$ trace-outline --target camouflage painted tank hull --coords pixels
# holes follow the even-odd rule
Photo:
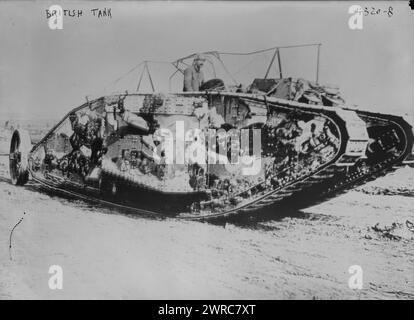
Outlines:
[[[106,96],[87,103],[73,110],[38,143],[30,151],[28,169],[33,179],[54,191],[92,201],[116,206],[144,214],[199,220],[219,219],[237,215],[257,214],[287,201],[312,204],[393,170],[412,155],[413,135],[411,126],[401,117],[367,112],[343,107],[323,106],[254,94],[214,92],[184,93],[167,95],[139,94]]]

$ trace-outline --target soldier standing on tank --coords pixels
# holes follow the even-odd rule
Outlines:
[[[201,70],[203,66],[206,59],[205,57],[199,54],[196,54],[192,65],[185,69],[184,74],[184,86],[183,91],[186,92],[192,92],[199,91],[200,87],[204,82],[204,75],[202,70]]]

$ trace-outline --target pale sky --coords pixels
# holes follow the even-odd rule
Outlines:
[[[386,10],[392,5],[394,15],[390,18],[384,14],[363,17],[363,30],[350,30],[348,26],[350,2],[155,2],[67,2],[63,1],[11,2],[0,1],[0,122],[11,113],[36,117],[60,118],[71,109],[83,103],[87,94],[93,97],[104,90],[135,90],[141,70],[136,70],[116,85],[110,83],[143,60],[172,60],[192,53],[213,50],[228,52],[247,52],[270,47],[309,43],[322,43],[320,58],[320,82],[338,85],[349,104],[358,104],[360,108],[393,113],[413,113],[414,95],[414,12],[408,7],[408,0],[398,2],[358,2],[359,6]],[[316,54],[315,49],[306,49],[302,52],[289,49],[281,52],[284,76],[300,76],[314,81]],[[51,4],[58,4],[69,10],[84,10],[81,18],[63,17],[63,30],[49,30],[45,11]],[[150,66],[158,92],[168,90],[168,78],[173,69],[166,65]],[[271,55],[262,55],[243,70],[245,77],[263,76]],[[234,73],[248,63],[250,58],[225,58]],[[90,8],[111,8],[112,19],[106,18],[98,19],[91,14]],[[177,78],[179,88],[181,79]]]

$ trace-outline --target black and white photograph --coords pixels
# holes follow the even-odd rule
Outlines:
[[[258,315],[261,300],[414,300],[414,1],[0,1],[0,300],[157,300],[150,319]]]

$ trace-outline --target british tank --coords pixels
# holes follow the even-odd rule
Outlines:
[[[72,110],[36,144],[32,146],[28,133],[20,129],[13,133],[10,149],[10,172],[13,184],[24,185],[30,178],[52,191],[145,214],[195,220],[228,219],[239,216],[277,214],[276,207],[283,204],[306,207],[353,188],[393,171],[400,166],[413,163],[413,134],[411,125],[402,116],[376,113],[348,106],[337,87],[299,78],[287,77],[269,77],[267,71],[265,76],[255,78],[245,86],[225,84],[220,78],[207,81],[198,92],[156,93],[131,93],[125,92],[97,97]],[[195,54],[171,62],[179,75]],[[268,69],[278,60],[280,70],[279,47],[268,49],[275,52]],[[219,52],[205,52],[210,59],[222,62]]]

